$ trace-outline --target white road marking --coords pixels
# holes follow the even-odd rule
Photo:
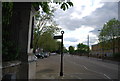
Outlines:
[[[105,76],[109,79],[110,79],[112,78],[108,77],[105,73],[104,76]]]
[[[88,70],[88,68],[87,67],[83,65],[84,68]]]
[[[86,66],[82,65],[85,69],[96,73],[99,74],[104,75],[106,78],[111,79],[110,77],[105,74],[95,71],[88,69]]]
[[[87,70],[94,72],[98,74],[103,75],[107,78],[112,80],[110,77],[103,73],[99,72],[89,69],[84,65],[81,66],[83,67]],[[81,65],[75,62],[69,61],[72,63],[76,65],[80,65],[79,66]]]

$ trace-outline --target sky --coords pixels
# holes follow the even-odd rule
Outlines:
[[[63,29],[62,30],[66,33],[64,33],[64,46],[68,49],[69,46],[73,46],[76,47],[78,43],[83,43],[87,45],[88,39],[88,34],[89,36],[89,42],[90,46],[98,43],[98,36],[100,31],[97,30],[103,29],[102,28],[104,23],[108,21],[113,18],[119,19],[118,18],[118,3],[116,2],[103,2],[100,0],[70,0],[73,2],[74,6],[69,8],[68,10],[64,11],[60,9],[57,9],[54,14],[55,16],[54,20],[55,20],[58,25],[59,23],[59,27]]]

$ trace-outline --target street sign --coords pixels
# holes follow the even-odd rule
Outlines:
[[[62,35],[58,36],[54,36],[54,39],[62,39]]]

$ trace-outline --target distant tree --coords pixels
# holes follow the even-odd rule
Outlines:
[[[65,46],[63,49],[64,54],[65,53],[69,52],[68,51]]]
[[[75,51],[73,46],[69,46],[69,53],[71,54],[75,53],[73,52]]]
[[[82,44],[84,43],[79,43],[77,46],[77,53],[82,54],[83,53],[87,53],[88,51],[88,45]]]
[[[88,45],[82,44],[84,43],[79,43],[77,46],[77,50],[83,50],[88,51]]]
[[[61,52],[61,42],[59,41],[57,41],[57,49],[56,51],[59,55]]]
[[[49,52],[56,51],[58,48],[57,41],[53,39],[53,37],[51,33],[49,32],[45,32],[39,37],[41,37],[38,41],[38,48],[42,48],[43,50],[48,52],[49,50]]]

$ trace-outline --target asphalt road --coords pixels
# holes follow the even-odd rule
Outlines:
[[[76,56],[65,54],[64,53],[64,57],[63,62],[64,60],[63,70],[64,76],[62,77],[59,76],[60,72],[60,55],[54,55],[47,58],[41,59],[40,58],[37,62],[37,66],[36,79],[108,79],[112,81],[112,79],[118,79],[118,63],[116,62],[103,61],[100,59],[91,58],[83,56]]]

